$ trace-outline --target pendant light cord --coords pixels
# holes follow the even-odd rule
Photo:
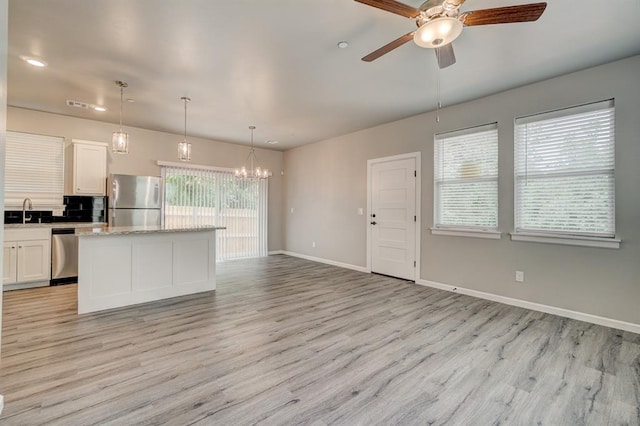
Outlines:
[[[254,170],[254,159],[258,160],[257,159],[255,155],[254,142],[254,134],[255,126],[250,126],[251,134],[251,145],[250,156],[251,170]]]
[[[187,139],[187,104],[188,102],[186,98],[183,98],[184,104],[184,139],[185,143]]]
[[[122,122],[123,104],[123,87],[121,83],[120,86],[121,97],[120,108],[120,132],[122,132]]]
[[[128,87],[128,84],[125,82],[119,80],[114,82],[120,87],[120,133],[122,133],[122,125],[123,105],[123,94],[124,88]]]

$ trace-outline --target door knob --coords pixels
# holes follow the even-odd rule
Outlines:
[[[371,225],[376,225],[377,223],[378,222],[375,221],[371,222]]]

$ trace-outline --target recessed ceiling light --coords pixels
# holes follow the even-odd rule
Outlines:
[[[108,109],[106,107],[97,105],[92,105],[92,108],[96,111],[100,112],[104,112]]]
[[[341,49],[344,49],[348,47],[349,45],[350,44],[346,41],[341,41],[337,43],[337,47]]]
[[[44,61],[40,59],[32,57],[22,56],[20,58],[28,63],[33,66],[38,67],[46,67],[47,63]]]
[[[267,140],[266,143],[269,144],[273,144],[271,145],[277,144],[280,142],[276,140]]]

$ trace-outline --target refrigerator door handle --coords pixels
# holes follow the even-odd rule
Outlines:
[[[113,180],[112,183],[112,191],[113,195],[112,200],[109,201],[112,203],[109,208],[115,209],[116,207],[117,200],[118,196],[118,184],[117,180]]]

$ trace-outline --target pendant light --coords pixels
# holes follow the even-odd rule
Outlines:
[[[255,152],[253,137],[254,131],[257,128],[254,126],[249,126],[251,133],[251,145],[250,152],[246,160],[249,164],[250,169],[247,169],[246,165],[241,167],[240,169],[235,169],[235,176],[239,178],[248,179],[267,179],[271,174],[268,169],[264,169],[254,164],[257,164],[257,158]]]
[[[122,125],[123,98],[123,92],[124,88],[128,87],[128,83],[121,81],[115,81],[115,84],[120,87],[120,126],[119,131],[113,132],[112,139],[112,149],[113,153],[123,154],[127,154],[129,150],[128,138],[128,134],[125,132],[123,132]]]
[[[180,161],[191,161],[191,149],[192,145],[187,140],[187,104],[192,100],[187,97],[181,97],[181,99],[184,103],[184,139],[178,143],[178,156]]]

